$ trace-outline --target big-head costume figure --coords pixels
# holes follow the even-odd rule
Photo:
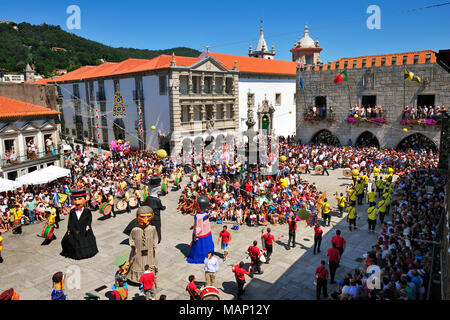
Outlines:
[[[153,219],[151,219],[150,224],[155,226],[157,232],[158,238],[158,243],[162,242],[161,241],[161,218],[160,211],[166,210],[166,207],[162,205],[162,203],[158,196],[158,192],[160,191],[161,179],[155,176],[150,178],[148,185],[149,189],[149,195],[146,199],[143,205],[151,207],[153,211],[154,215]],[[133,219],[128,225],[123,232],[127,235],[130,235],[131,230],[135,227],[139,225],[137,219]]]
[[[149,206],[142,206],[137,211],[136,217],[139,225],[131,230],[129,237],[129,243],[131,247],[130,258],[129,256],[130,265],[127,277],[130,282],[138,284],[141,276],[145,270],[145,266],[149,265],[153,273],[156,275],[157,269],[156,249],[158,244],[158,238],[155,226],[151,225],[150,223],[154,216],[153,211]]]
[[[61,242],[62,250],[61,255],[70,258],[78,260],[89,258],[95,256],[98,251],[94,234],[91,226],[92,222],[92,214],[89,209],[85,208],[86,198],[86,190],[74,190],[72,193],[72,197],[75,207],[70,211],[69,216],[67,231]]]
[[[210,203],[208,198],[204,196],[200,196],[197,200],[198,205],[200,210],[194,217],[194,223],[192,227],[193,231],[190,253],[187,259],[186,259],[188,263],[204,263],[204,261],[207,256],[209,251],[214,252],[214,242],[212,236],[208,213],[206,213]]]

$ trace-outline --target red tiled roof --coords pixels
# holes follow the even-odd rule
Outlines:
[[[331,62],[331,69],[327,64],[323,64],[323,70],[349,69],[353,69],[354,60],[356,63],[356,68],[363,68],[363,60],[367,60],[366,61],[365,67],[377,67],[381,66],[404,65],[403,61],[403,57],[406,57],[406,65],[414,64],[414,56],[417,56],[418,58],[417,64],[422,64],[426,63],[427,54],[430,58],[429,63],[436,63],[436,52],[429,50],[424,50],[422,51],[416,51],[400,53],[386,54],[364,56],[356,57],[342,58],[338,60]],[[394,65],[393,60],[394,56],[397,59]],[[317,71],[321,69],[317,67],[313,69]],[[373,59],[375,59],[375,65],[372,64]],[[347,66],[345,68],[345,62],[347,62]],[[381,63],[384,58],[384,64]]]
[[[233,69],[236,61],[238,68],[238,72],[251,73],[277,74],[296,75],[297,63],[290,61],[276,60],[242,56],[233,55],[217,53],[213,53],[209,52],[209,55],[223,64],[225,68],[229,69]]]
[[[152,59],[128,59],[118,63],[110,62],[106,62],[98,66],[86,66],[65,74],[54,79],[53,82],[59,82],[80,80],[94,78],[104,77],[130,73],[140,72],[160,69],[169,68],[172,60],[172,55],[161,55]],[[189,66],[199,61],[199,58],[191,57],[175,56],[177,66]]]
[[[32,104],[25,102],[12,99],[0,96],[0,118],[19,117],[27,116],[56,115],[60,114],[60,112],[53,110],[49,108]]]

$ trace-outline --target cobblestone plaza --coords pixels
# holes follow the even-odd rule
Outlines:
[[[128,256],[130,252],[127,236],[121,232],[135,216],[135,209],[130,213],[118,214],[116,218],[104,219],[98,211],[93,212],[93,230],[96,237],[99,253],[91,259],[77,261],[60,256],[61,248],[60,242],[66,230],[68,217],[63,215],[59,230],[55,230],[56,239],[48,246],[41,246],[42,238],[38,237],[43,227],[42,223],[25,226],[21,235],[8,233],[4,235],[3,252],[4,262],[1,266],[0,291],[13,287],[23,300],[49,300],[52,287],[51,276],[59,270],[67,274],[66,291],[69,300],[82,300],[86,292],[97,295],[103,300],[107,300],[113,284],[116,270],[114,259],[120,255]],[[345,213],[342,219],[333,211],[330,227],[323,227],[324,232],[321,253],[313,255],[313,230],[303,221],[299,222],[296,237],[296,248],[287,249],[288,225],[270,225],[276,241],[270,263],[262,265],[263,275],[257,275],[246,280],[244,300],[315,300],[314,271],[321,261],[326,259],[326,250],[331,246],[330,240],[335,234],[335,230],[340,229],[347,242],[347,246],[336,274],[336,279],[342,279],[346,273],[361,265],[362,257],[376,241],[377,233],[368,233],[366,215],[367,205],[357,206],[357,211],[361,219],[357,221],[358,230],[349,232]],[[188,254],[193,232],[189,229],[193,222],[193,216],[182,216],[176,209],[181,191],[177,191],[160,198],[167,209],[161,212],[162,222],[162,240],[158,248],[157,255],[159,271],[157,277],[157,296],[166,295],[168,300],[186,300],[190,297],[185,290],[190,274],[196,275],[198,287],[205,284],[203,264],[189,264],[184,260]],[[220,264],[220,268],[216,276],[216,285],[222,300],[234,300],[237,288],[232,266],[244,260],[247,269],[251,262],[247,255],[247,249],[253,240],[258,240],[259,247],[262,226],[252,227],[244,225],[237,230],[231,230],[231,223],[228,229],[232,236],[229,254],[225,262],[221,259],[223,253],[216,241],[223,225],[211,222],[216,254]],[[335,192],[344,192],[347,185],[351,184],[352,180],[343,176],[342,169],[330,170],[330,176],[311,174],[306,174],[301,177],[317,185],[319,190],[327,192],[328,200],[334,209],[337,207]],[[137,287],[129,286],[129,299],[145,299]],[[329,293],[338,288],[336,283],[328,286]],[[188,181],[188,175],[183,180],[183,187]],[[380,228],[379,222],[376,231]]]

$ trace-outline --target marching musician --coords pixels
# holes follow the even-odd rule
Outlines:
[[[114,208],[114,197],[111,192],[110,194],[109,192],[108,197],[108,204],[110,204],[112,208],[111,212],[113,217],[114,217],[115,219],[116,215]]]
[[[125,191],[124,198],[125,202],[126,200],[127,205],[126,209],[129,214],[131,211],[129,203],[130,195],[129,191],[128,190],[128,186]]]

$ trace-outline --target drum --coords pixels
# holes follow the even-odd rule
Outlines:
[[[46,224],[43,230],[42,231],[41,236],[46,239],[51,239],[53,235],[54,229],[54,224],[50,225]]]
[[[219,292],[216,287],[208,286],[201,289],[200,294],[201,301],[202,300],[220,300],[219,296]]]
[[[301,164],[299,167],[301,173],[305,173],[307,168],[307,165],[305,164]]]
[[[351,178],[352,177],[352,173],[350,168],[345,168],[343,172],[343,176],[347,178]]]
[[[174,185],[177,186],[179,185],[181,181],[181,177],[177,176],[174,181]]]
[[[322,165],[316,165],[315,169],[315,173],[318,174],[322,174],[324,170]]]
[[[161,192],[165,194],[167,193],[168,189],[168,187],[166,183],[162,183],[161,188]]]
[[[127,209],[127,204],[126,200],[120,199],[122,200],[120,200],[116,203],[116,207],[119,211],[123,211]]]
[[[199,176],[195,173],[192,173],[190,176],[191,181],[195,183],[196,182],[199,180]]]
[[[102,204],[100,208],[100,213],[101,213],[106,216],[110,214],[111,213],[113,208],[111,207],[113,206],[106,202]]]
[[[130,208],[134,208],[138,207],[139,201],[137,197],[133,196],[129,198],[129,204]]]

